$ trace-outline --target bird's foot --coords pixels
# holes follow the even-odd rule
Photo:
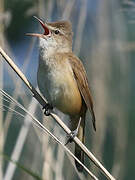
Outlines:
[[[76,129],[70,132],[71,133],[67,136],[69,137],[66,143],[64,144],[67,145],[68,143],[72,143],[75,137],[76,136],[77,136],[80,125],[81,121],[81,117],[79,120],[79,122]]]
[[[53,110],[53,106],[48,103],[46,103],[43,107],[42,109],[45,110],[44,113],[46,116],[49,116],[52,110]]]
[[[68,134],[68,139],[66,143],[65,142],[65,147],[68,143],[72,143],[74,138],[75,138],[76,135],[77,137],[78,132],[76,128],[75,130],[70,132],[70,134]]]

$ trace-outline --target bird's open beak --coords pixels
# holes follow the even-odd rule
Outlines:
[[[48,28],[46,23],[42,23],[44,22],[35,16],[33,17],[36,19],[37,19],[39,23],[40,23],[44,30],[44,33],[43,34],[35,33],[28,33],[25,35],[31,36],[40,37],[44,37],[44,34],[46,36],[50,34],[50,32],[49,28]]]

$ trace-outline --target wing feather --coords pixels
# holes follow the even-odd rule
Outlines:
[[[91,94],[88,83],[86,72],[83,65],[80,60],[76,57],[73,56],[69,58],[69,60],[70,64],[71,64],[75,79],[76,79],[79,90],[87,106],[87,107],[91,113],[92,117],[93,126],[95,131],[96,131],[95,116],[93,108],[93,103],[92,99]]]

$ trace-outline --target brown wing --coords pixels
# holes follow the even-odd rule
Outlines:
[[[80,91],[83,98],[86,104],[88,109],[90,110],[92,117],[93,126],[95,131],[96,131],[95,116],[93,108],[93,103],[90,91],[88,84],[88,82],[85,69],[84,69],[83,65],[79,59],[77,57],[73,56],[71,57],[69,57],[69,61],[72,67],[72,69],[74,73],[75,79],[76,79],[79,90]]]

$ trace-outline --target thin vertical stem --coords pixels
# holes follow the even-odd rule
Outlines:
[[[3,152],[4,136],[3,125],[3,112],[0,108],[0,120],[1,118],[0,123],[0,133],[1,131],[0,136],[0,152]],[[2,45],[4,45],[4,25],[5,24],[1,23],[0,28],[0,45],[4,46]],[[0,88],[3,89],[3,61],[0,61]],[[3,160],[1,155],[0,160],[0,179],[2,179],[3,175],[2,167],[3,163]],[[4,0],[0,0],[0,13],[4,13]],[[0,104],[3,105],[3,101],[4,100],[0,99]]]

